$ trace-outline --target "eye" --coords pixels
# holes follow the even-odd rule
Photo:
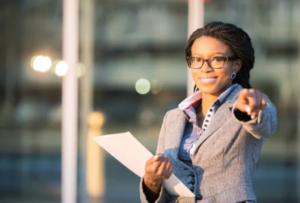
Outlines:
[[[202,58],[200,57],[191,57],[191,62],[201,62],[202,60]]]
[[[217,62],[225,62],[226,61],[226,57],[218,56],[214,57],[210,60]]]

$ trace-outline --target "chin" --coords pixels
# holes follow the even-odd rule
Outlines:
[[[225,83],[216,83],[214,84],[203,84],[197,85],[199,89],[199,91],[203,94],[208,94],[218,96],[226,90],[231,84]]]
[[[199,90],[202,94],[206,94],[215,95],[221,94],[223,92],[220,92],[220,89],[215,87],[200,87]]]

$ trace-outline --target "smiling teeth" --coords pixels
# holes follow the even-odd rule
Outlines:
[[[203,78],[200,80],[207,81],[211,81],[216,79],[214,78]]]
[[[200,80],[204,83],[211,83],[216,81],[216,78],[201,78]]]

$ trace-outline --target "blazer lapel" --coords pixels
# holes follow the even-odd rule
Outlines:
[[[231,93],[230,93],[224,102],[223,105],[221,105],[214,115],[212,120],[205,132],[202,134],[196,143],[194,155],[198,150],[198,149],[203,143],[205,141],[217,130],[223,125],[224,125],[226,121],[230,119],[232,116],[232,108],[236,99],[238,94],[237,94],[242,88],[243,87],[239,86]]]
[[[213,117],[213,118],[211,121],[211,122],[206,130],[200,137],[196,143],[196,148],[197,150],[206,139],[207,139],[218,129],[231,117],[231,111],[228,106],[229,105],[222,105],[217,111]]]
[[[171,118],[168,123],[168,127],[170,128],[168,137],[171,139],[169,139],[168,148],[173,149],[172,151],[173,153],[172,154],[174,158],[178,159],[178,154],[179,148],[182,138],[187,120],[185,115],[181,109],[177,109],[174,111],[174,115],[169,115],[170,119]]]

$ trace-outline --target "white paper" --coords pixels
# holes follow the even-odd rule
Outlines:
[[[140,177],[143,177],[145,171],[145,167],[147,160],[153,156],[151,152],[144,147],[130,132],[125,132],[127,133],[123,133],[107,135],[95,136],[93,139],[110,154],[114,157],[133,172]],[[170,178],[162,182],[169,194],[174,195],[188,197],[192,197],[196,196],[176,177],[173,173]]]

